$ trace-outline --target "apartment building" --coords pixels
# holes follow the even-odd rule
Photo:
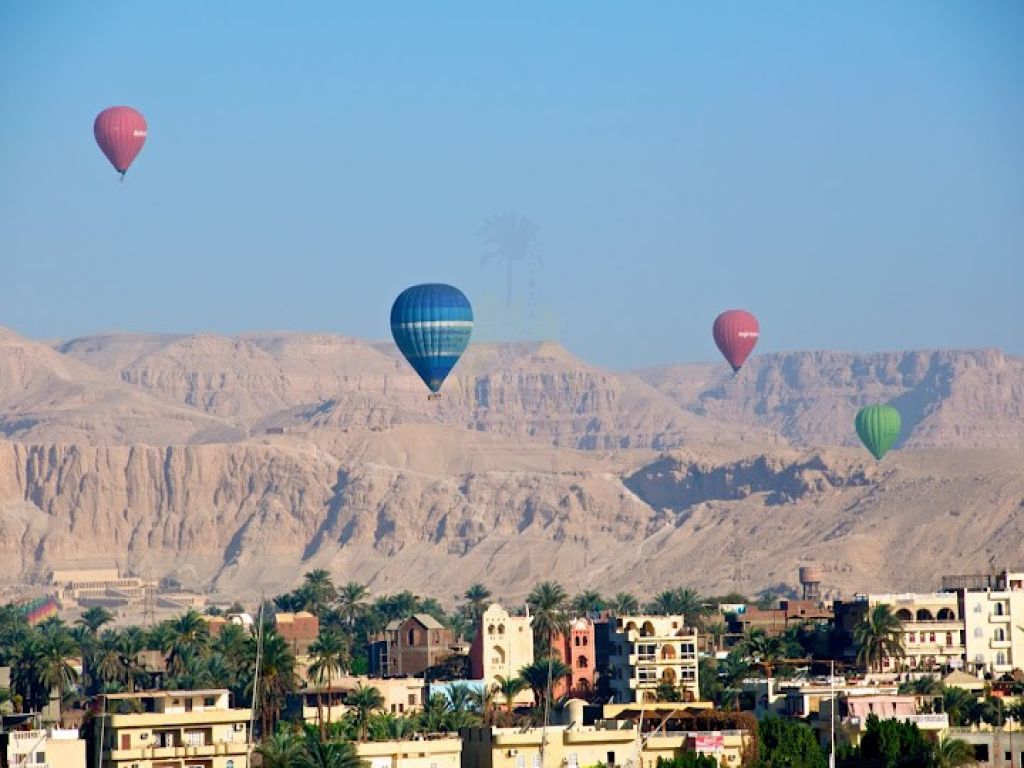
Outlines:
[[[534,643],[530,616],[513,616],[498,604],[492,604],[482,614],[470,652],[471,676],[474,680],[482,680],[486,691],[492,689],[499,676],[508,679],[518,676],[520,671],[534,661]],[[519,704],[532,703],[532,692],[525,690],[514,700]]]
[[[947,713],[918,713],[916,697],[911,695],[877,694],[849,692],[836,699],[837,725],[837,738],[857,747],[862,736],[866,732],[868,719],[872,714],[880,720],[892,720],[913,722],[927,739],[937,740],[948,728],[949,722]],[[822,700],[820,706],[819,717],[815,724],[820,742],[824,745],[828,743],[832,704],[831,700]]]
[[[251,710],[231,708],[229,692],[223,689],[186,691],[153,691],[138,693],[112,694],[105,696],[103,714],[97,717],[95,726],[98,743],[102,745],[102,768],[239,768],[245,764],[248,726]]]
[[[636,703],[657,701],[657,688],[661,685],[670,685],[680,690],[684,701],[699,701],[697,641],[697,629],[686,626],[683,616],[636,615],[618,617],[609,622],[607,647],[609,656],[603,668],[607,670],[609,689],[618,703]]]
[[[460,768],[462,760],[462,740],[457,737],[430,737],[411,740],[395,740],[357,743],[355,747],[357,755],[367,764],[368,768]]]
[[[330,688],[325,685],[309,684],[304,688],[287,696],[284,713],[286,718],[293,719],[300,717],[307,722],[316,722],[321,711],[324,718],[333,721],[341,719],[350,708],[344,703],[348,695],[360,686],[377,688],[383,698],[382,711],[397,716],[404,716],[416,713],[423,708],[424,682],[422,678],[407,677],[403,678],[371,678],[363,676],[343,676],[333,678]]]
[[[14,768],[86,768],[86,746],[77,729],[52,728],[18,731],[0,734],[0,746],[6,761],[4,765]]]
[[[966,645],[965,649],[966,661],[970,668],[979,673],[984,672],[999,676],[1017,669],[1024,669],[1024,572],[1006,572],[997,575],[985,589],[966,588],[958,592],[965,624]]]
[[[961,613],[960,600],[957,594],[948,592],[935,593],[877,594],[867,595],[867,606],[869,610],[878,604],[888,604],[902,624],[904,659],[884,658],[883,669],[889,672],[904,666],[911,670],[962,667],[966,652],[964,619]]]
[[[974,751],[975,764],[982,768],[1024,768],[1024,724],[1011,720],[1001,727],[986,726],[980,727],[950,727],[945,736],[967,742]]]
[[[455,638],[453,630],[445,627],[430,614],[414,614],[403,620],[394,620],[387,625],[384,631],[371,638],[369,659],[370,663],[370,674],[384,676],[422,675],[425,671],[453,653]]]

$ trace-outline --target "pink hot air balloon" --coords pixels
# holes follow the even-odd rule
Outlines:
[[[718,347],[735,372],[739,371],[757,342],[759,334],[759,323],[751,313],[738,309],[725,311],[717,317],[713,326],[714,339]]]
[[[123,177],[131,164],[142,148],[147,136],[147,126],[143,115],[133,108],[122,106],[116,106],[103,110],[96,118],[94,124],[94,134],[99,147],[114,167]]]

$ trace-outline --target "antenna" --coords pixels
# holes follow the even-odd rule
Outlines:
[[[251,700],[249,728],[247,733],[246,760],[247,767],[251,765],[252,746],[256,706],[258,699],[259,676],[263,643],[263,625],[265,601],[265,593],[261,593],[260,608],[258,615],[256,661],[253,682],[253,687]]]

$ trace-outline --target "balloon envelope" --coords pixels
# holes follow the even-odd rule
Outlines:
[[[861,409],[856,416],[855,424],[857,433],[864,444],[876,459],[881,459],[899,437],[901,426],[901,418],[899,413],[894,407],[887,405],[872,405]]]
[[[117,171],[124,174],[141,150],[147,135],[147,125],[141,113],[131,107],[117,106],[103,110],[96,118],[94,124],[94,134],[97,144]]]
[[[411,287],[399,294],[392,307],[390,320],[393,337],[403,355],[432,392],[436,393],[468,345],[473,327],[473,313],[469,301],[459,289],[445,284],[424,284]]]
[[[737,309],[724,312],[717,317],[713,326],[713,334],[716,344],[735,372],[739,371],[757,342],[759,335],[759,324],[755,317],[747,311]]]

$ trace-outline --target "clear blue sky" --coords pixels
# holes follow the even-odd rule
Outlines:
[[[0,323],[32,337],[65,337],[112,329],[166,331],[322,330],[385,339],[391,300],[407,283],[444,280],[461,286],[476,306],[481,338],[547,336],[593,362],[614,367],[717,358],[709,327],[721,308],[748,307],[762,320],[760,351],[825,348],[865,350],[993,346],[1024,355],[1024,3],[1013,0],[946,2],[688,2],[644,3],[46,2],[7,0],[0,7]],[[532,294],[524,264],[513,274],[514,307],[506,308],[504,267],[481,263],[480,225],[491,214],[525,214],[542,228]],[[92,120],[102,107],[132,104],[147,116],[150,138],[122,186],[93,142]]]

